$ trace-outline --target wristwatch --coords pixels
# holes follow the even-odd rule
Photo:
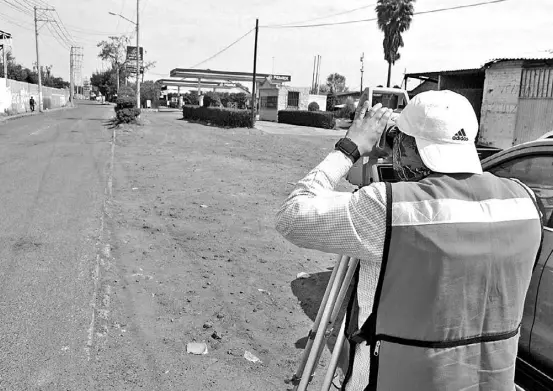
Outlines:
[[[361,156],[357,145],[353,141],[348,138],[341,138],[335,145],[335,149],[340,151],[352,160],[354,164]]]

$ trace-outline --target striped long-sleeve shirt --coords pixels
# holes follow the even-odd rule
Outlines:
[[[299,182],[277,213],[276,229],[288,240],[300,247],[354,257],[360,259],[360,269],[357,293],[359,306],[359,315],[358,322],[360,328],[371,312],[383,254],[386,222],[386,191],[383,183],[375,183],[365,187],[354,193],[339,192],[334,190],[341,179],[345,177],[352,166],[352,161],[339,151],[333,151],[321,163]],[[352,376],[347,386],[347,391],[363,390],[368,383],[370,352],[365,344],[357,345]]]

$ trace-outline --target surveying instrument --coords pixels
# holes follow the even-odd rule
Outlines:
[[[348,256],[338,255],[322,300],[320,307],[313,324],[307,336],[307,343],[297,370],[291,380],[295,391],[305,391],[313,379],[315,371],[327,341],[334,330],[335,324],[359,265],[359,260]],[[396,182],[390,157],[371,162],[368,158],[362,157],[351,168],[346,179],[352,184],[360,188],[374,182]],[[357,107],[356,116],[367,99],[371,108],[379,102],[384,107],[392,108],[396,116],[409,103],[409,98],[405,90],[394,88],[373,88],[369,87],[364,90]],[[348,317],[346,314],[341,324],[327,370],[320,391],[329,391],[332,384],[339,361],[346,342],[346,330]],[[394,124],[386,125],[376,149],[384,150],[386,134]],[[352,290],[351,296],[357,293]]]

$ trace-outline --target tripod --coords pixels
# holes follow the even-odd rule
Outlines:
[[[359,262],[357,259],[339,255],[323,297],[320,307],[312,327],[308,334],[308,340],[299,366],[291,381],[294,386],[294,391],[305,391],[313,378],[315,368],[323,351],[326,341],[334,329],[334,325],[354,276]],[[321,391],[328,391],[332,383],[345,340],[346,317],[344,316],[325,377]]]

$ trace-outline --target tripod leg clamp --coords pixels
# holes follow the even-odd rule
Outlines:
[[[360,344],[364,342],[367,344],[368,344],[368,339],[366,335],[363,331],[362,329],[354,332],[348,339],[350,341],[356,344]]]

